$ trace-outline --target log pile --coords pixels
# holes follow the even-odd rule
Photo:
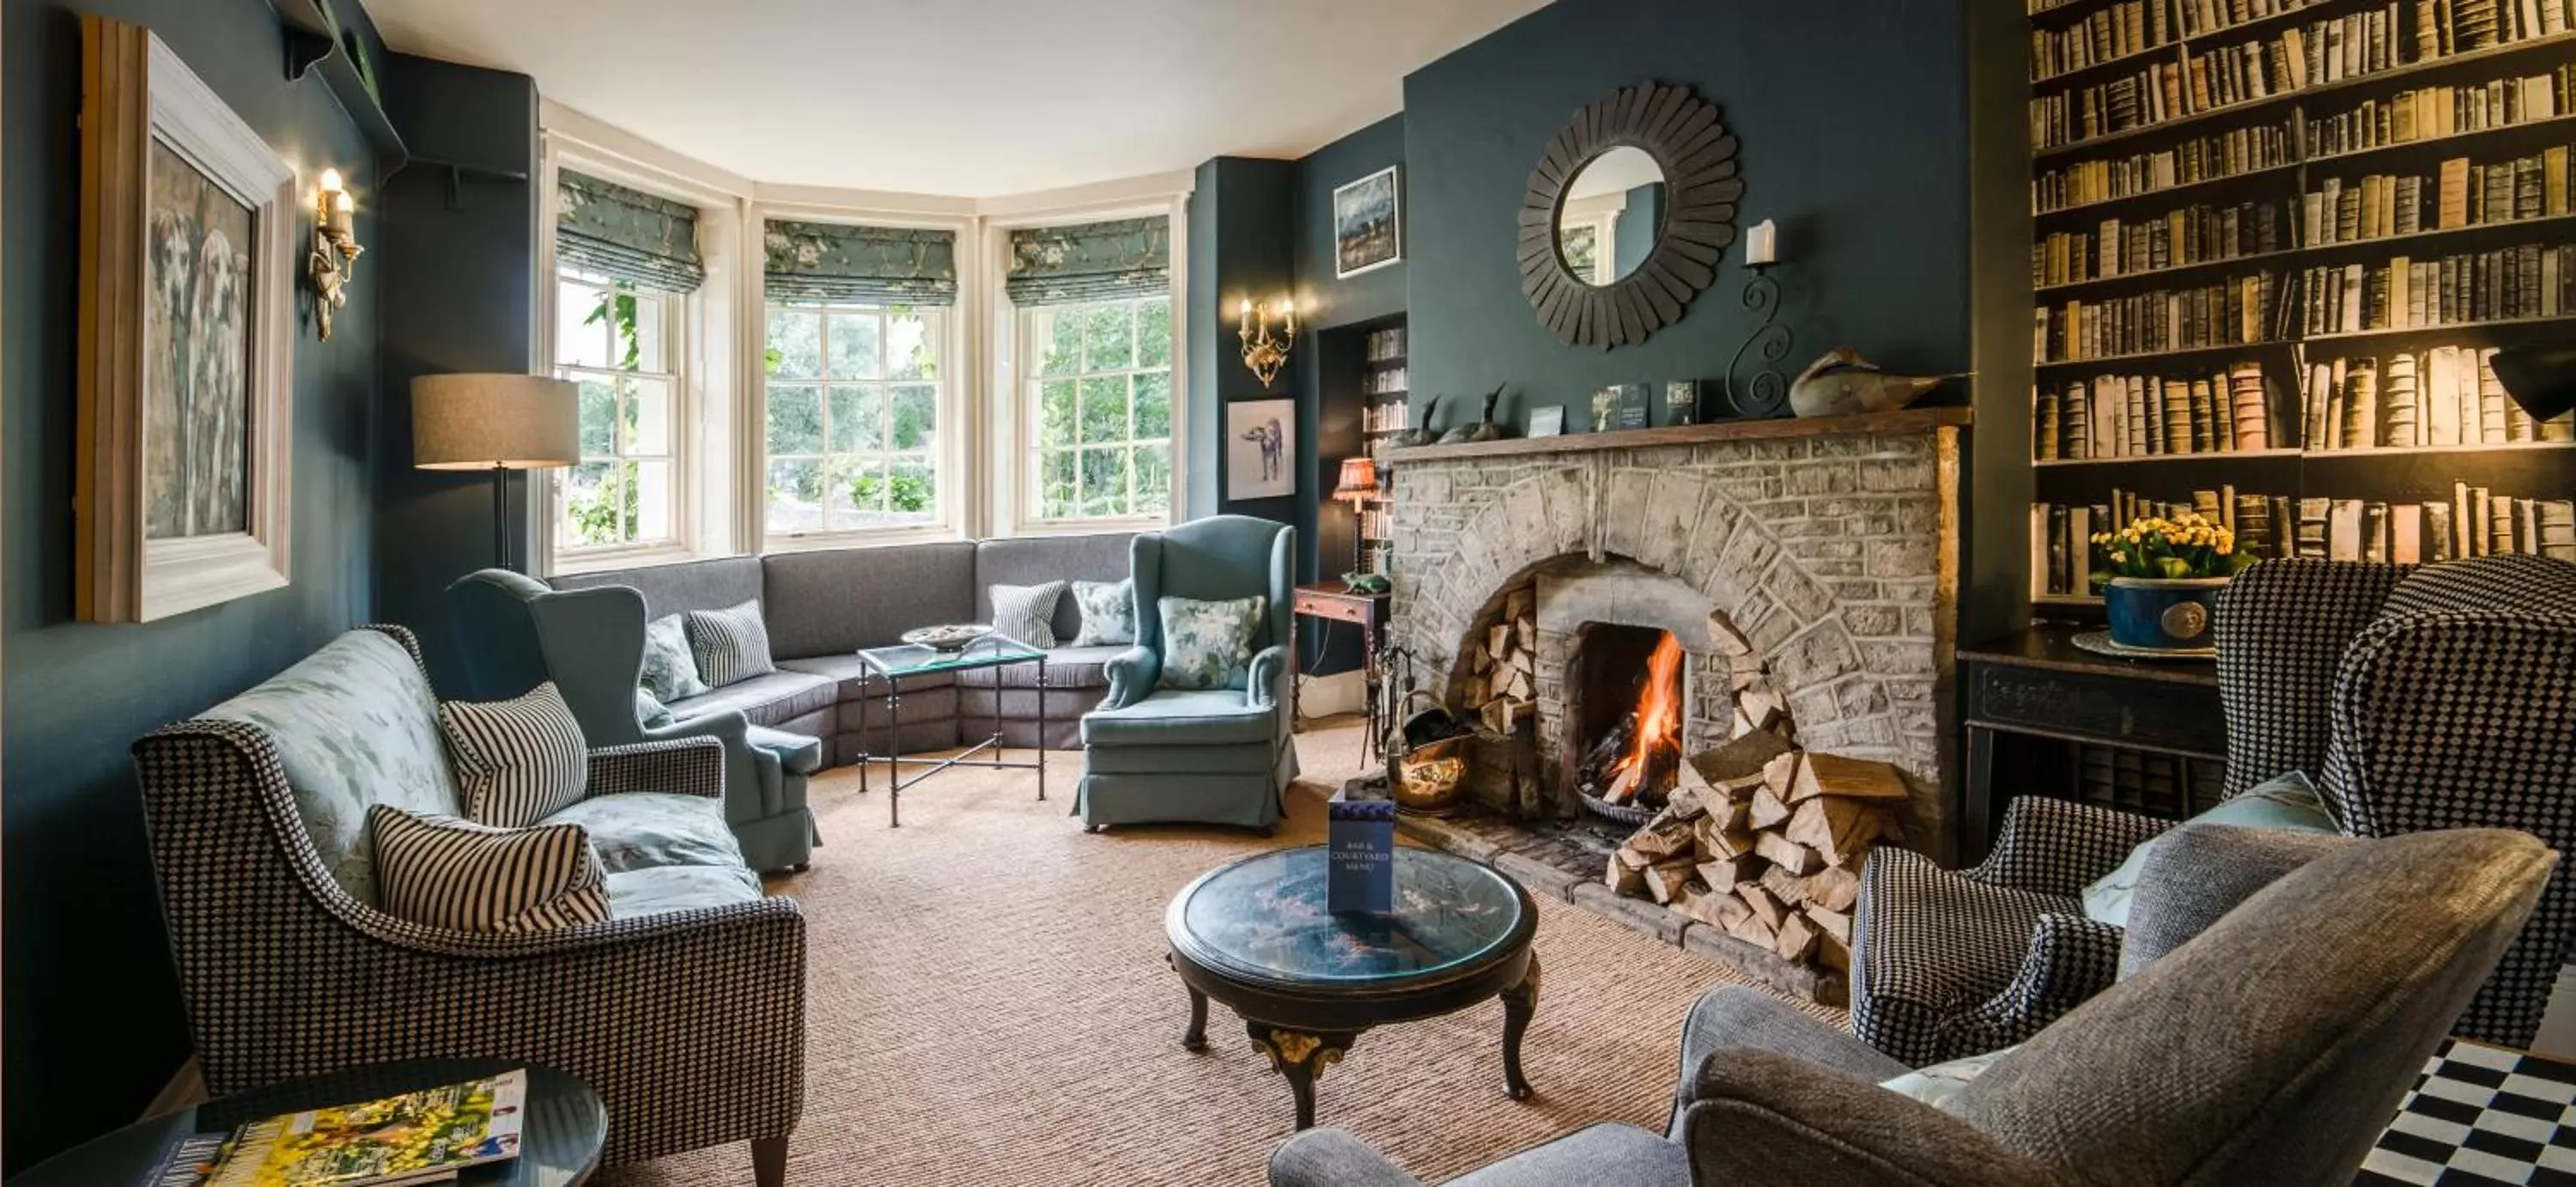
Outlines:
[[[1493,734],[1510,735],[1532,718],[1539,668],[1534,588],[1525,583],[1506,594],[1499,618],[1468,649],[1468,673],[1465,683],[1466,703],[1475,707],[1484,727]]]
[[[1666,807],[1625,841],[1609,861],[1605,882],[1620,894],[1650,898],[1788,960],[1849,972],[1852,920],[1862,863],[1877,841],[1902,839],[1896,815],[1908,796],[1905,782],[1891,765],[1806,752],[1772,731],[1757,729],[1685,761]]]

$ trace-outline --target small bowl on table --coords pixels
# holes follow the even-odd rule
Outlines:
[[[903,643],[928,647],[935,651],[946,653],[961,651],[975,642],[990,635],[994,629],[989,625],[970,624],[925,627],[906,632],[899,637]]]

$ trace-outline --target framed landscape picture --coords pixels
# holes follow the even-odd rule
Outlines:
[[[1227,405],[1227,499],[1244,500],[1291,496],[1296,493],[1296,405],[1291,399],[1242,401]]]
[[[1402,257],[1399,165],[1390,167],[1335,189],[1332,201],[1336,252],[1336,277],[1348,277],[1401,261]]]
[[[295,227],[294,171],[160,41],[141,27],[85,16],[80,250],[75,610],[88,622],[147,621],[284,586],[288,581],[292,299],[289,247]]]

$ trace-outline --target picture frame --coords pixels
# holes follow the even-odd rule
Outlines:
[[[1240,401],[1227,405],[1226,448],[1227,499],[1250,500],[1293,496],[1297,491],[1296,402],[1292,399]]]
[[[1652,424],[1652,388],[1642,382],[1615,385],[1616,403],[1611,422],[1605,428],[1617,430],[1631,430],[1649,428]]]
[[[1403,261],[1400,165],[1392,165],[1334,189],[1332,197],[1336,277],[1344,279]]]
[[[1530,409],[1527,436],[1531,438],[1552,437],[1562,435],[1564,431],[1565,409],[1561,404]]]
[[[299,221],[296,172],[164,43],[142,27],[86,15],[81,145],[74,611],[79,619],[107,623],[151,621],[288,585],[294,300],[291,252]]]

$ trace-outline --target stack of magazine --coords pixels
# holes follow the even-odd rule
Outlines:
[[[499,1075],[361,1103],[292,1113],[253,1123],[229,1134],[202,1134],[182,1139],[144,1185],[152,1187],[377,1187],[452,1181],[466,1168],[518,1157],[527,1099],[527,1075],[523,1069]]]

